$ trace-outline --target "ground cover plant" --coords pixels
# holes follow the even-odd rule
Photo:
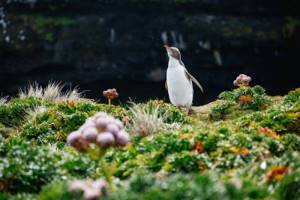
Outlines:
[[[300,89],[293,90],[284,96],[271,97],[261,86],[249,86],[250,78],[243,76],[235,81],[237,88],[220,93],[219,99],[207,105],[193,108],[193,113],[189,115],[171,105],[160,100],[152,100],[138,104],[132,102],[122,106],[97,102],[83,98],[80,93],[71,91],[61,94],[63,90],[58,86],[53,84],[44,89],[38,86],[32,87],[22,92],[19,97],[0,99],[0,200],[30,200],[125,199],[213,199],[266,199],[270,200],[289,199],[300,199]],[[73,132],[81,131],[76,140],[83,148],[78,148],[72,137]],[[119,146],[118,133],[126,134],[126,141]],[[91,120],[96,124],[84,129],[86,125],[90,126]],[[120,127],[115,133],[115,125]],[[99,116],[106,116],[98,121]]]

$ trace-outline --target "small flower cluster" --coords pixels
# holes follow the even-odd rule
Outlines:
[[[115,99],[119,97],[119,95],[116,89],[114,88],[112,89],[108,89],[104,91],[103,92],[103,96],[108,99],[109,104],[111,104],[111,100]]]
[[[265,175],[264,180],[264,181],[281,180],[289,171],[289,170],[288,166],[273,166],[271,170]]]
[[[84,124],[80,127],[78,131],[75,131],[70,134],[67,139],[68,144],[79,150],[88,148],[90,144],[94,143],[98,145],[103,148],[107,148],[113,146],[125,146],[129,142],[130,138],[128,133],[123,130],[123,123],[119,120],[117,120],[109,116],[106,113],[100,112],[92,117],[88,118]]]
[[[105,195],[108,189],[108,185],[106,181],[102,179],[100,179],[95,181],[89,180],[76,180],[70,183],[69,189],[71,193],[79,192],[83,192],[83,199],[86,200],[93,200],[97,199],[102,196]]]
[[[241,85],[245,86],[249,86],[250,81],[252,80],[251,77],[244,74],[240,74],[234,81],[234,83],[233,81],[234,86],[239,86]]]
[[[279,134],[275,131],[269,128],[261,127],[260,126],[257,130],[262,133],[263,133],[268,136],[276,138],[279,137]]]
[[[239,102],[244,103],[250,103],[254,100],[253,99],[250,95],[243,95],[239,97]]]
[[[230,150],[234,153],[242,155],[248,155],[250,152],[250,150],[244,147],[231,147]]]

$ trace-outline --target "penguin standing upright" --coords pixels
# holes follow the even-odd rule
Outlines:
[[[184,107],[188,109],[188,111],[191,107],[193,102],[193,82],[199,87],[202,92],[203,92],[203,88],[199,82],[188,72],[183,63],[181,59],[181,54],[178,48],[174,47],[168,47],[166,44],[165,46],[169,59],[167,71],[167,76],[166,85],[171,103],[177,107]]]

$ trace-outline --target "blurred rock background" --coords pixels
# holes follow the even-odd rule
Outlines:
[[[158,0],[16,0],[0,0],[0,92],[1,96],[16,94],[19,89],[34,81],[46,86],[49,80],[65,82],[69,87],[79,85],[82,90],[86,90],[86,96],[101,99],[102,90],[113,87],[117,88],[120,94],[120,100],[126,102],[130,97],[134,100],[143,100],[151,98],[162,98],[167,100],[167,93],[164,88],[165,72],[167,65],[167,58],[163,47],[164,43],[181,48],[183,56],[183,61],[191,73],[203,84],[205,91],[203,96],[197,90],[195,104],[203,104],[216,98],[219,92],[233,87],[232,82],[239,73],[245,73],[251,76],[254,80],[252,84],[259,84],[266,88],[268,93],[272,95],[282,94],[300,85],[298,69],[299,65],[300,39],[300,8],[296,0],[284,1],[274,0]]]

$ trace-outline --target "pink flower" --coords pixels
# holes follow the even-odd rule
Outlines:
[[[105,117],[107,117],[107,114],[104,112],[99,112],[95,114],[94,117],[95,119]]]
[[[98,133],[97,129],[94,127],[89,127],[85,128],[82,132],[83,138],[89,142],[95,142],[97,137]]]
[[[85,190],[83,195],[84,199],[85,200],[94,200],[98,199],[101,195],[101,190],[94,188],[89,188]]]
[[[93,120],[89,120],[85,122],[79,129],[80,133],[81,132],[86,129],[91,127],[95,127],[95,122],[91,121]]]
[[[108,186],[105,180],[101,179],[95,181],[87,180],[76,180],[70,183],[69,187],[69,191],[72,192],[83,192],[83,199],[86,200],[95,200],[102,196],[102,195],[106,195],[105,194],[108,189]]]
[[[101,147],[106,148],[110,146],[114,145],[115,141],[114,136],[113,137],[112,133],[108,132],[104,132],[100,134],[97,137],[97,142]]]
[[[124,130],[123,132],[124,127],[123,123],[119,120],[113,118],[102,112],[100,112],[91,117],[89,117],[81,127],[80,127],[78,131],[73,132],[68,136],[67,140],[69,144],[78,150],[85,150],[92,146],[89,144],[99,144],[100,147],[107,148],[115,145],[124,146],[129,142],[129,136]],[[117,143],[115,142],[117,139]]]
[[[109,124],[106,129],[106,131],[112,133],[113,135],[117,135],[115,134],[120,131],[119,127],[115,124]]]
[[[105,129],[106,127],[111,121],[109,118],[105,117],[101,117],[100,119],[100,117],[96,119],[96,127],[99,129]]]
[[[108,99],[112,100],[119,97],[119,95],[116,89],[114,88],[112,89],[108,89],[104,91],[103,92],[103,96],[107,98]]]
[[[76,180],[72,182],[71,183],[69,187],[69,191],[74,192],[79,192],[85,190],[87,187],[85,181]]]
[[[121,121],[117,119],[116,121],[115,119],[115,124],[120,128],[118,129],[123,129],[124,127],[123,122],[121,122]]]
[[[93,186],[99,189],[105,189],[106,188],[107,190],[108,187],[107,182],[105,180],[101,179],[94,181],[93,185],[95,185]]]
[[[118,145],[123,146],[125,146],[128,142],[129,144],[130,139],[129,134],[127,132],[123,131],[119,131],[116,136],[116,141]]]
[[[251,80],[252,80],[251,77],[244,74],[240,74],[234,81],[234,83],[233,81],[234,86],[238,86],[242,85],[244,86],[248,86]]]
[[[73,132],[72,133],[68,135],[67,139],[67,143],[72,146],[76,143],[77,143],[79,139],[81,136],[81,132],[75,131]]]

